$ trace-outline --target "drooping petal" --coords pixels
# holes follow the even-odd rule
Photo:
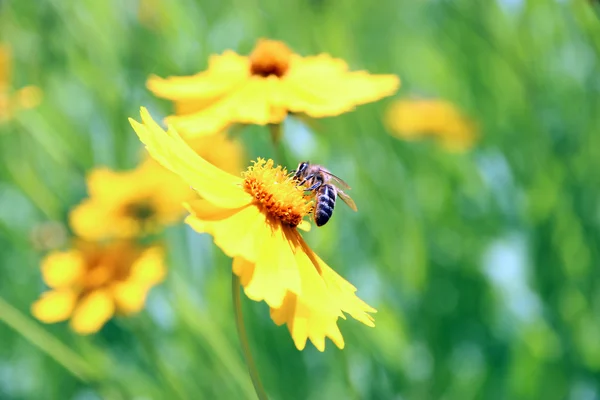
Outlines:
[[[179,175],[204,198],[225,208],[238,208],[251,202],[251,196],[242,189],[240,177],[236,177],[214,166],[196,154],[172,128],[166,132],[153,121],[147,110],[141,108],[142,124],[130,118],[130,123],[152,156],[165,167]]]
[[[325,338],[329,337],[339,349],[343,349],[345,344],[343,337],[337,325],[337,316],[323,311],[319,308],[315,308],[306,304],[300,297],[288,292],[281,307],[277,309],[271,309],[271,317],[277,325],[287,324],[289,330],[295,345],[299,350],[303,350],[306,344],[308,338],[320,352],[325,350]]]
[[[44,258],[41,265],[41,270],[44,281],[50,288],[59,288],[71,286],[81,279],[84,269],[84,265],[85,261],[81,253],[75,250],[63,252],[53,252]]]
[[[330,337],[338,347],[343,347],[343,339],[337,325],[337,319],[344,315],[329,292],[327,287],[320,275],[320,264],[310,249],[306,250],[303,246],[303,242],[298,232],[289,228],[285,230],[288,244],[292,249],[300,276],[301,284],[300,293],[295,294],[288,291],[281,306],[271,309],[271,316],[276,324],[287,324],[295,344],[298,349],[302,350],[309,338],[321,352],[325,349],[324,337]]]
[[[70,323],[73,330],[81,334],[88,334],[96,332],[113,316],[115,309],[115,305],[112,298],[106,289],[101,289],[92,292],[82,299],[74,311]]]
[[[270,307],[276,308],[280,307],[287,292],[298,294],[301,290],[300,275],[294,254],[288,242],[281,224],[273,223],[271,226],[269,236],[265,239],[255,264],[252,276],[247,285],[244,287],[246,295],[251,299],[256,301],[260,301],[264,300]]]
[[[62,321],[68,319],[74,309],[77,298],[77,292],[69,289],[63,289],[61,290],[55,290],[44,293],[32,306],[31,310],[34,317],[43,322],[48,323],[52,323]]]
[[[354,295],[356,288],[339,276],[312,252],[297,232],[291,230],[286,233],[290,244],[294,250],[297,264],[301,278],[301,291],[297,294],[288,292],[282,305],[277,308],[271,308],[271,317],[277,325],[286,324],[298,349],[303,349],[308,338],[322,352],[325,346],[325,337],[329,337],[339,348],[344,348],[344,341],[337,325],[338,318],[344,318],[343,312],[347,312],[356,319],[369,326],[373,326],[373,318],[366,313],[376,311]]]
[[[355,319],[370,327],[374,327],[374,319],[369,313],[374,313],[377,311],[355,295],[357,289],[351,284],[339,275],[319,258],[315,255],[319,263],[321,270],[321,275],[328,288],[330,294],[343,312],[347,313]]]

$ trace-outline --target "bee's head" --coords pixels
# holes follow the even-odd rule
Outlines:
[[[296,170],[292,171],[293,174],[294,172],[294,178],[299,178],[303,176],[307,170],[309,165],[309,161],[300,162]]]

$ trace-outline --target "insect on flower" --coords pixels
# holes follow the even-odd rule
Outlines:
[[[343,191],[340,187],[349,190],[350,188],[348,184],[340,178],[334,175],[322,166],[305,161],[300,163],[294,173],[293,179],[297,181],[299,186],[310,185],[306,190],[315,192],[316,202],[313,212],[313,217],[317,226],[323,226],[329,221],[333,214],[336,198],[339,197],[354,211],[358,211],[356,205],[352,198]]]
[[[374,326],[372,314],[376,311],[355,295],[356,288],[330,268],[306,243],[298,230],[309,224],[305,219],[313,209],[313,196],[307,195],[284,167],[275,165],[272,160],[257,159],[239,176],[232,175],[209,163],[190,148],[171,125],[166,132],[154,121],[146,110],[141,110],[142,123],[130,119],[131,124],[153,158],[185,180],[201,197],[188,202],[186,207],[190,213],[185,222],[198,232],[212,234],[215,243],[225,254],[233,259],[232,270],[239,279],[247,296],[254,301],[264,301],[270,308],[271,319],[278,325],[286,324],[297,348],[302,350],[309,339],[319,351],[325,350],[325,339],[329,338],[340,348],[344,348],[344,339],[336,323],[347,314],[368,326]]]

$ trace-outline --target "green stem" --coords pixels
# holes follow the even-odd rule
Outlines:
[[[259,400],[268,400],[266,393],[260,379],[256,365],[252,356],[244,323],[242,310],[241,306],[240,289],[241,286],[239,277],[234,273],[232,273],[232,296],[237,330],[241,346],[249,373],[251,379],[257,396]]]
[[[60,341],[40,327],[0,297],[0,321],[3,321],[10,327],[20,334],[31,343],[64,367],[68,371],[77,378],[84,382],[96,381],[99,377],[98,371],[68,347]]]
[[[280,145],[283,128],[281,123],[277,124],[269,124],[268,126],[271,134],[271,138],[274,146],[277,147]]]

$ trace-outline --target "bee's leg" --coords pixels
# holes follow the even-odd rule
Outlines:
[[[316,176],[313,174],[311,174],[307,176],[297,185],[301,186],[303,185],[308,181],[314,178]]]
[[[308,191],[312,191],[316,190],[321,187],[324,183],[323,178],[322,179],[321,175],[314,175],[314,179],[315,183],[307,189]]]
[[[318,189],[324,183],[320,180],[318,180],[318,181],[306,190],[311,191]]]

